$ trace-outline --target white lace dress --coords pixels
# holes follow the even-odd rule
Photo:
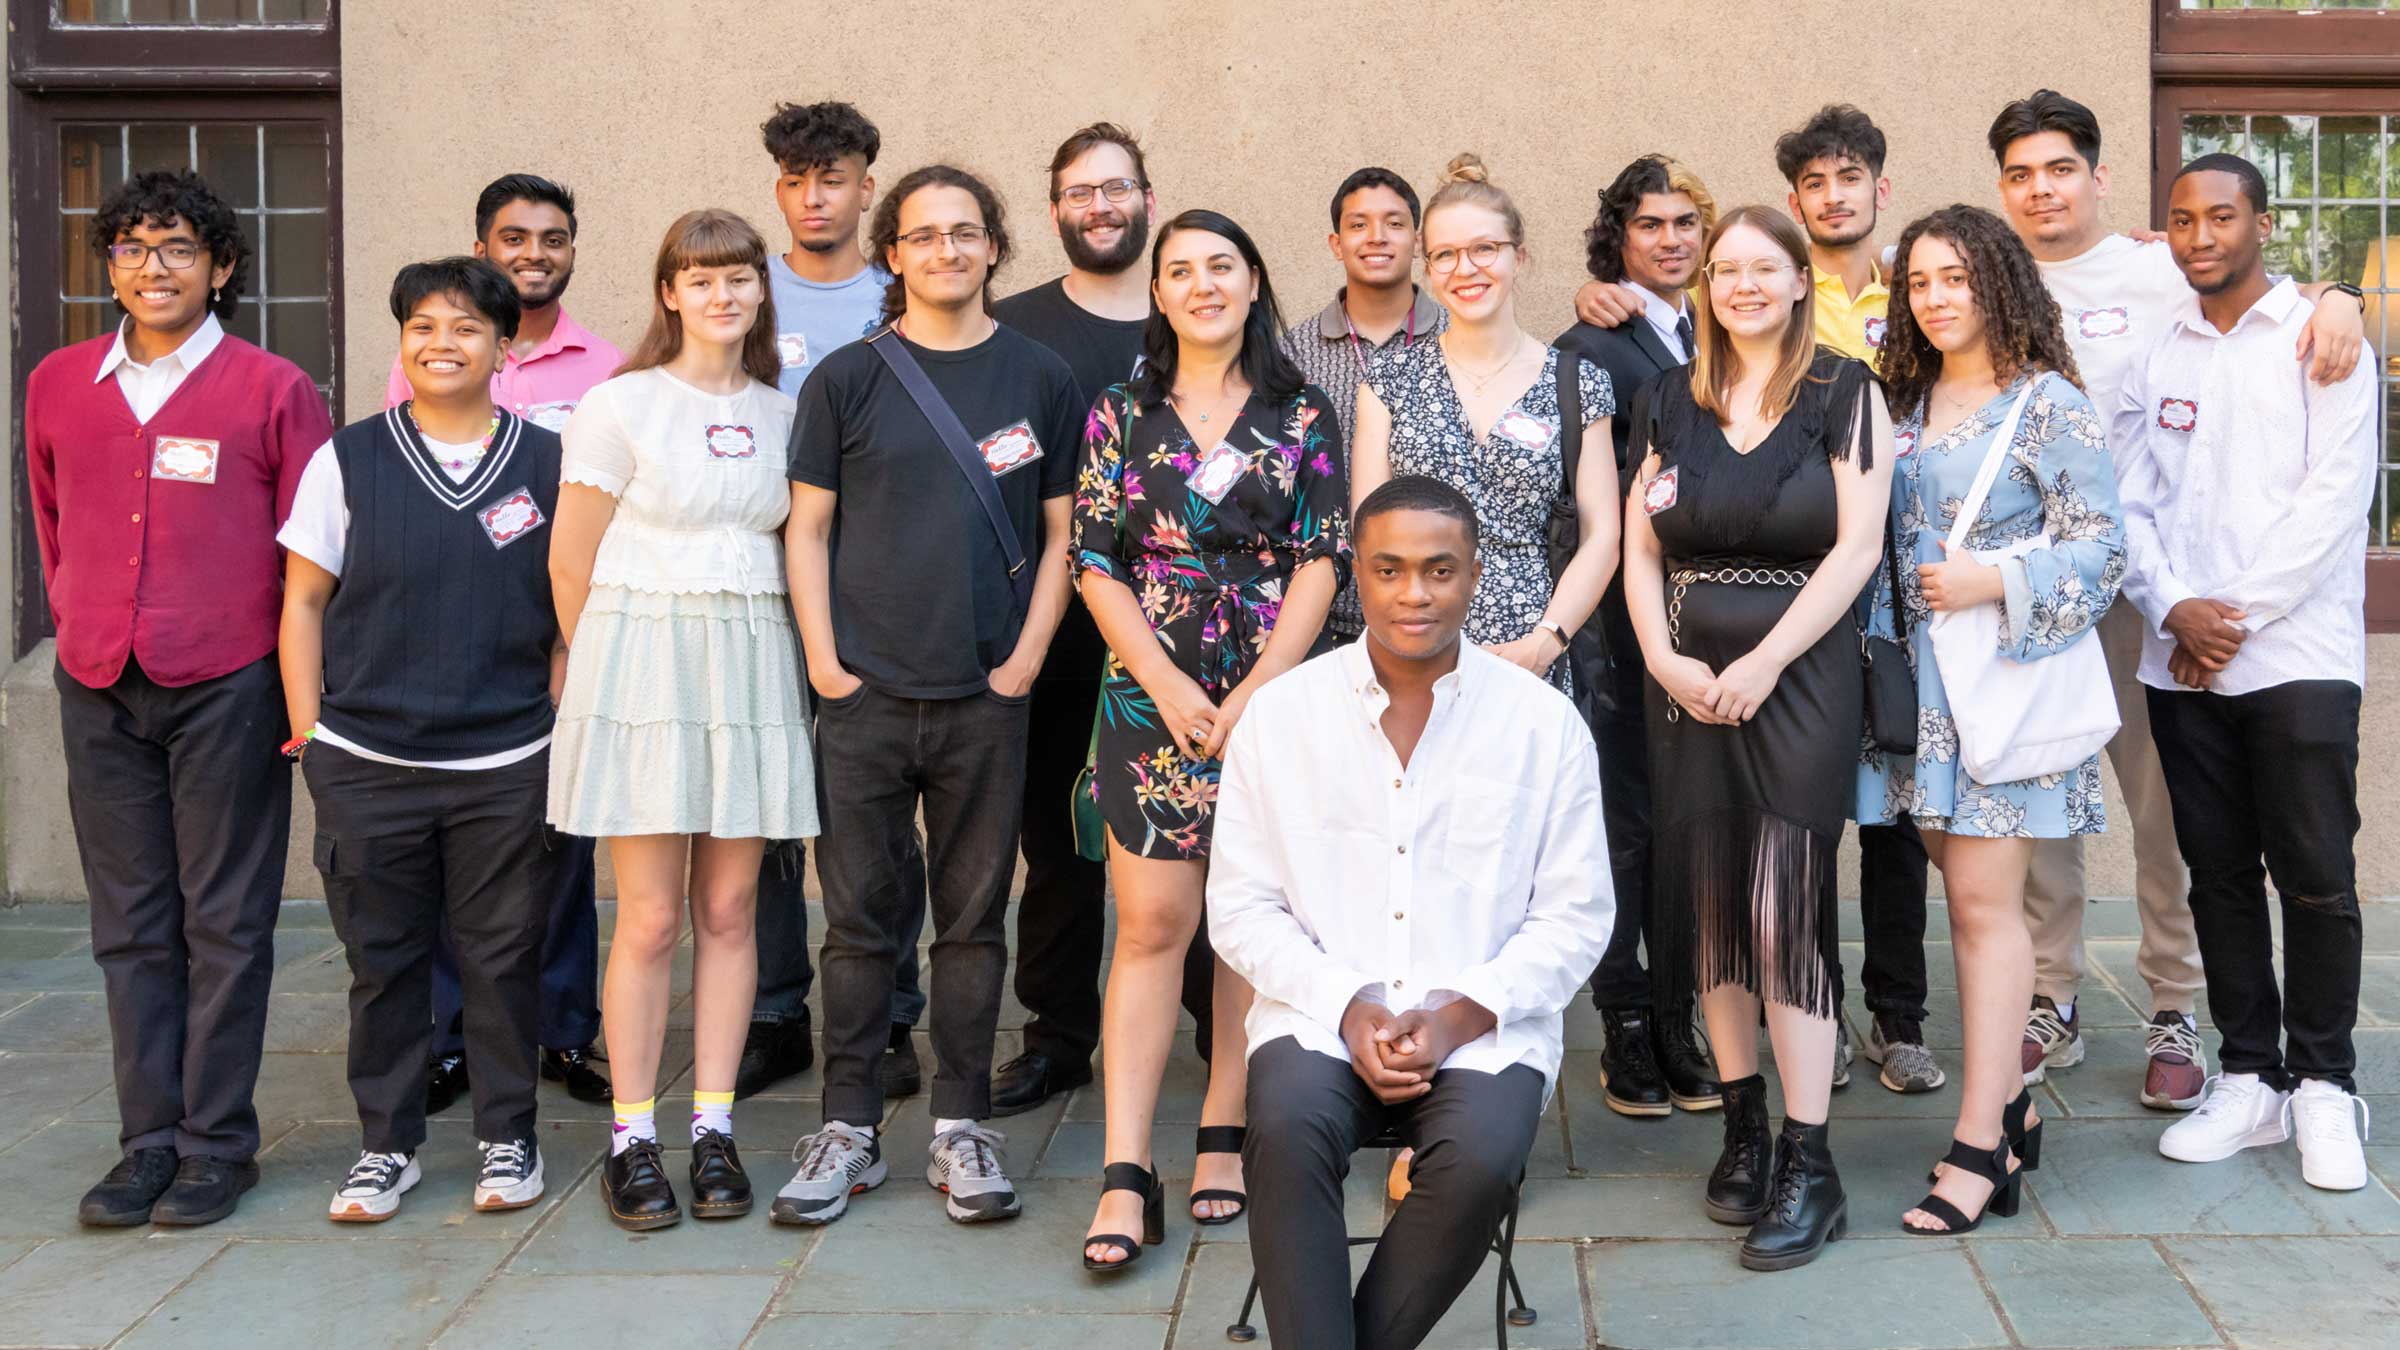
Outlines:
[[[562,831],[585,836],[706,833],[726,838],[796,839],[819,833],[811,742],[796,632],[787,598],[781,533],[791,500],[785,468],[794,401],[761,382],[729,396],[705,393],[658,368],[620,375],[592,389],[564,428],[562,482],[598,487],[619,500],[595,561],[592,587],[572,644],[551,757],[548,820]]]

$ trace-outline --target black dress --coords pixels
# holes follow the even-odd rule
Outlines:
[[[1654,891],[1661,950],[1652,967],[1675,997],[1731,982],[1773,1001],[1831,1016],[1837,955],[1835,855],[1854,789],[1864,705],[1860,638],[1845,616],[1783,671],[1772,693],[1748,723],[1710,726],[1680,712],[1654,680],[1646,685],[1654,816]],[[1676,650],[1719,672],[1760,645],[1837,540],[1838,511],[1831,461],[1870,454],[1861,410],[1871,376],[1863,364],[1821,348],[1792,408],[1762,442],[1746,454],[1734,451],[1713,416],[1693,403],[1688,377],[1664,376],[1653,386],[1648,424],[1637,428],[1627,462],[1658,454],[1658,475],[1634,488],[1662,550],[1670,631]]]

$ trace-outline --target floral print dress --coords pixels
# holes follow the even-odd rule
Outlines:
[[[1933,653],[1930,618],[1913,564],[1934,563],[1996,434],[2024,385],[2022,379],[1945,432],[1927,441],[1922,408],[1896,423],[1892,512],[1900,570],[1898,600],[1909,612],[1909,650],[1918,689],[1919,746],[1913,760],[1883,753],[1862,740],[1856,819],[1877,824],[1908,811],[1920,827],[1964,836],[2054,838],[2100,833],[2106,829],[2098,755],[2065,773],[1994,785],[1974,782],[1959,761],[1958,732]],[[2050,544],[2003,566],[2002,654],[2024,663],[2057,654],[2086,637],[2115,599],[2128,562],[2116,478],[2101,425],[2084,393],[2054,372],[2040,375],[2014,435],[2008,464],[1991,489],[1966,545],[1977,552],[2005,547],[2048,533]],[[1870,633],[1894,636],[1888,573],[1881,568],[1865,597]]]
[[[1321,557],[1335,560],[1337,589],[1348,564],[1348,482],[1340,431],[1327,396],[1312,384],[1281,405],[1254,393],[1211,447],[1200,446],[1171,406],[1138,407],[1122,384],[1105,391],[1091,409],[1074,503],[1070,556],[1078,579],[1092,571],[1132,588],[1162,649],[1219,704],[1249,673],[1277,623],[1286,585],[1300,567]],[[1195,860],[1208,855],[1220,766],[1175,744],[1153,700],[1112,650],[1106,662],[1099,713],[1094,790],[1110,832],[1122,847],[1142,857]]]

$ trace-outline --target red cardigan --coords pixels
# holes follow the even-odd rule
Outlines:
[[[24,408],[29,494],[62,667],[87,687],[104,688],[121,677],[129,652],[157,685],[185,686],[236,671],[275,650],[281,605],[281,556],[274,536],[289,512],[304,467],[333,431],[325,401],[296,365],[229,334],[184,380],[147,424],[137,423],[115,377],[95,379],[116,337],[111,333],[53,352],[30,374]]]

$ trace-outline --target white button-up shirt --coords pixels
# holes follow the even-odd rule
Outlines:
[[[1496,1017],[1495,1029],[1455,1051],[1441,1066],[1493,1073],[1525,1062],[1554,1084],[1563,1053],[1562,1012],[1597,963],[1612,930],[1615,908],[1593,738],[1571,702],[1547,683],[1476,646],[1464,645],[1456,671],[1440,679],[1422,736],[1405,768],[1379,723],[1389,704],[1364,646],[1371,637],[1308,662],[1259,689],[1230,739],[1223,765],[1207,888],[1210,936],[1216,952],[1257,991],[1245,1026],[1251,1050],[1287,1035],[1306,1048],[1348,1061],[1339,1022],[1354,996],[1403,1012],[1469,998]]]
[[[219,344],[225,335],[218,318],[210,312],[178,349],[145,365],[131,359],[125,343],[125,329],[130,319],[121,321],[114,342],[95,375],[94,384],[114,374],[137,422],[146,424],[187,377]]]
[[[1680,321],[1689,317],[1689,302],[1684,293],[1678,292],[1674,300],[1669,300],[1646,286],[1629,282],[1630,287],[1642,297],[1644,305],[1644,317],[1660,338],[1666,350],[1679,361],[1688,363],[1690,359],[1678,326]]]
[[[2341,383],[2318,387],[2291,353],[2314,308],[2288,279],[2278,283],[2226,333],[2205,320],[2193,295],[2125,376],[2110,428],[2127,525],[2130,566],[2123,587],[2148,620],[2139,676],[2151,688],[2178,690],[2167,666],[2175,645],[2162,623],[2175,604],[2199,596],[2241,607],[2248,636],[2211,688],[2236,695],[2298,680],[2365,681],[2364,559],[2376,464],[2376,364],[2371,354]]]

